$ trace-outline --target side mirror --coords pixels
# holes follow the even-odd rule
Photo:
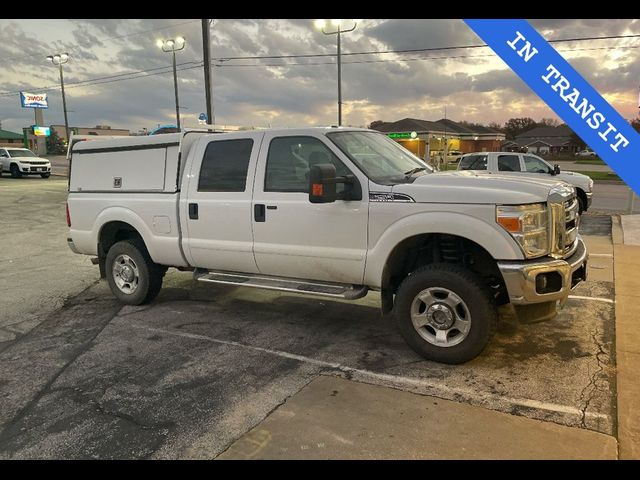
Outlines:
[[[312,203],[330,203],[335,202],[337,198],[336,187],[336,169],[334,165],[330,164],[319,164],[311,166],[309,178],[310,183],[309,188],[309,201]]]
[[[557,175],[561,173],[561,172],[560,168],[558,164],[555,164],[553,170],[553,175]]]
[[[309,201],[312,203],[332,203],[339,199],[344,200],[362,200],[362,195],[358,183],[352,175],[336,177],[336,167],[332,164],[317,164],[310,167],[309,182]],[[347,184],[347,188],[342,192],[338,194],[335,187],[339,183]],[[357,188],[354,189],[355,184]]]

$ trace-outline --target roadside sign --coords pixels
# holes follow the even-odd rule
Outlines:
[[[48,109],[48,101],[46,93],[40,94],[36,94],[25,92],[20,92],[21,106],[24,108],[39,108]]]
[[[50,136],[50,127],[38,126],[33,125],[33,132],[35,136]]]

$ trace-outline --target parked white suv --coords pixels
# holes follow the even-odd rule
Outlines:
[[[48,159],[39,157],[30,150],[25,148],[5,147],[0,147],[0,176],[4,173],[10,173],[13,178],[19,178],[25,175],[39,175],[43,178],[48,178],[51,174],[51,165]]]
[[[568,171],[561,171],[558,165],[553,166],[541,158],[533,154],[527,153],[503,152],[478,152],[466,154],[462,157],[458,165],[458,170],[485,170],[490,172],[523,177],[538,177],[553,178],[570,184],[575,187],[579,204],[579,213],[581,214],[589,208],[592,202],[593,190],[593,180],[584,174]]]
[[[467,361],[480,354],[497,326],[497,306],[511,303],[518,318],[523,321],[551,320],[574,287],[586,278],[588,254],[578,231],[576,190],[555,177],[526,178],[475,172],[433,172],[428,165],[382,133],[364,129],[328,127],[214,133],[200,130],[149,136],[75,142],[72,136],[67,220],[70,227],[68,242],[74,252],[98,257],[101,276],[106,278],[114,295],[125,304],[138,305],[152,300],[159,293],[167,267],[193,271],[196,281],[260,288],[346,299],[362,298],[369,290],[380,291],[382,313],[392,313],[401,334],[414,350],[428,359],[454,364]]]

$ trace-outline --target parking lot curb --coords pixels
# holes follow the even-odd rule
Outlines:
[[[640,316],[640,278],[637,274],[640,264],[640,246],[624,245],[620,218],[615,215],[612,227],[612,233],[614,245],[614,263],[616,336],[617,380],[617,402],[619,459],[640,459],[640,384],[637,373],[640,369],[640,343],[632,340],[640,337],[640,324],[637,320]]]

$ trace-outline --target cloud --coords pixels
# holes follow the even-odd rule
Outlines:
[[[76,19],[72,20],[0,20],[0,54],[5,66],[0,73],[0,92],[17,92],[0,98],[0,117],[4,128],[17,131],[33,122],[33,111],[20,108],[17,91],[38,89],[59,84],[58,70],[43,58],[55,51],[69,51],[71,58],[64,68],[70,123],[79,126],[104,124],[136,130],[174,121],[173,79],[170,70],[171,56],[154,45],[157,38],[186,37],[186,49],[177,52],[177,62],[193,69],[178,71],[181,109],[185,125],[197,126],[197,114],[206,110],[204,102],[200,20],[178,19],[126,20]],[[501,123],[513,116],[555,116],[489,49],[453,50],[405,54],[347,55],[354,52],[426,48],[478,44],[482,41],[460,20],[366,20],[353,31],[342,35],[344,122],[363,126],[377,119],[392,121],[408,116],[435,120],[442,117],[445,104],[451,119]],[[337,84],[335,35],[324,35],[314,28],[310,19],[276,20],[218,19],[211,25],[212,53],[216,66],[212,70],[216,121],[228,124],[284,126],[330,124],[336,120]],[[604,48],[639,45],[637,39],[559,43],[555,45],[597,90],[605,94],[624,116],[637,114],[637,80],[640,76],[640,48]],[[532,20],[547,39],[640,33],[640,22],[632,20]],[[85,87],[73,86],[74,82],[148,69],[161,74]],[[45,114],[46,123],[63,123],[59,88],[49,92],[50,108]],[[330,57],[218,60],[227,57],[266,55],[276,56],[320,53]]]

